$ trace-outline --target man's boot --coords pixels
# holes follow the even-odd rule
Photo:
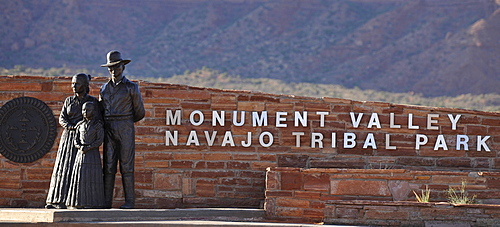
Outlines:
[[[135,201],[134,180],[134,174],[132,173],[129,173],[122,175],[122,181],[125,197],[125,203],[119,208],[123,209],[133,209],[135,205]]]
[[[104,187],[105,203],[104,207],[105,209],[109,209],[112,208],[113,195],[114,189],[115,178],[115,174],[104,174]]]

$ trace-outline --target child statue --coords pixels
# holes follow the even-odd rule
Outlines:
[[[97,114],[97,103],[91,102],[85,102],[82,108],[82,114],[84,119],[76,125],[76,136],[74,144],[78,151],[73,168],[66,205],[69,208],[77,209],[86,208],[101,208],[105,206],[103,175],[99,147],[103,143],[104,133],[103,124]]]

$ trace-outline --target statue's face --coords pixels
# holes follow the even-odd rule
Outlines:
[[[74,76],[72,79],[72,88],[74,93],[81,93],[86,91],[85,88],[85,83],[81,77]]]
[[[123,69],[124,67],[123,63],[118,63],[118,64],[111,66],[108,67],[108,70],[110,74],[112,77],[116,78],[122,75]]]

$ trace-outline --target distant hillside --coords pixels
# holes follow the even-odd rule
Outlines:
[[[500,81],[500,10],[494,0],[244,0],[149,0],[145,1],[129,0],[0,0],[0,67],[9,68],[19,65],[35,68],[67,67],[84,69],[94,72],[107,72],[98,66],[105,62],[105,54],[112,49],[121,50],[125,57],[134,60],[127,67],[127,73],[137,76],[154,77],[167,77],[199,69],[204,66],[244,78],[268,78],[294,83],[338,84],[344,87],[403,93],[413,92],[425,96],[455,96],[463,94],[478,94],[499,93]]]
[[[260,78],[256,79],[242,78],[237,76],[233,76],[206,68],[190,72],[186,72],[182,75],[178,75],[168,78],[141,78],[149,81],[188,85],[192,86],[207,87],[222,89],[228,89],[258,91],[267,93],[293,95],[311,97],[331,97],[348,99],[360,101],[375,101],[399,104],[405,104],[438,107],[445,107],[489,111],[500,111],[500,94],[487,94],[477,95],[465,94],[454,97],[443,96],[441,97],[423,97],[422,94],[408,93],[395,93],[372,90],[361,90],[358,88],[349,89],[339,85],[304,83],[289,83],[275,79]]]

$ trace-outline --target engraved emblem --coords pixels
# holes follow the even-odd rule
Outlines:
[[[30,97],[20,97],[9,101],[0,108],[0,153],[9,160],[20,163],[26,163],[33,162],[44,156],[52,148],[57,132],[56,120],[51,109],[43,101]]]

